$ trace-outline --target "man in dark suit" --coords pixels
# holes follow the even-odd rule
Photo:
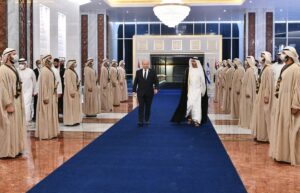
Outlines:
[[[35,67],[34,72],[36,77],[36,81],[38,81],[40,70],[41,66],[41,62],[42,61],[38,60],[36,62],[36,69]],[[34,121],[35,123],[36,117],[36,111],[38,98],[38,94],[37,93],[34,97],[34,113],[32,121]]]
[[[151,122],[149,122],[151,111],[151,106],[153,97],[158,91],[159,81],[158,83],[158,78],[154,70],[150,69],[149,61],[144,60],[142,64],[143,68],[137,71],[135,77],[134,83],[133,86],[133,92],[135,97],[137,92],[137,96],[139,104],[139,120],[138,124],[141,128],[143,126],[144,122],[144,120],[147,125]]]

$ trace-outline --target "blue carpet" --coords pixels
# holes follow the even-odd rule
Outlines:
[[[174,125],[169,122],[179,100],[179,91],[175,90],[161,91],[154,99],[153,104],[151,125],[147,127],[141,128],[137,128],[137,110],[135,110],[116,124],[116,125],[85,148],[29,191],[31,193],[43,192],[44,193],[245,193],[246,191],[240,179],[212,125],[208,123],[199,128],[185,125]]]

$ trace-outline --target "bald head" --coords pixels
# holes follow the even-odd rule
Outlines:
[[[149,69],[150,68],[150,64],[148,60],[144,60],[143,59],[142,64],[143,69]]]

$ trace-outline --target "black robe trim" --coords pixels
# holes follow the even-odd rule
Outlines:
[[[182,85],[181,94],[180,100],[176,110],[171,120],[171,122],[178,123],[180,123],[187,120],[186,119],[187,103],[188,84],[188,82],[189,69],[188,67],[185,71],[185,73]],[[202,119],[201,124],[204,123],[206,123],[208,119],[208,98],[207,89],[206,90],[205,94],[202,98],[202,104],[201,102],[202,111]],[[207,88],[207,82],[206,78],[205,77],[206,88]],[[204,70],[204,74],[206,77],[205,72],[205,71]]]

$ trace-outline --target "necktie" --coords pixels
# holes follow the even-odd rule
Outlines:
[[[147,77],[147,70],[144,70],[144,78],[146,81]]]

